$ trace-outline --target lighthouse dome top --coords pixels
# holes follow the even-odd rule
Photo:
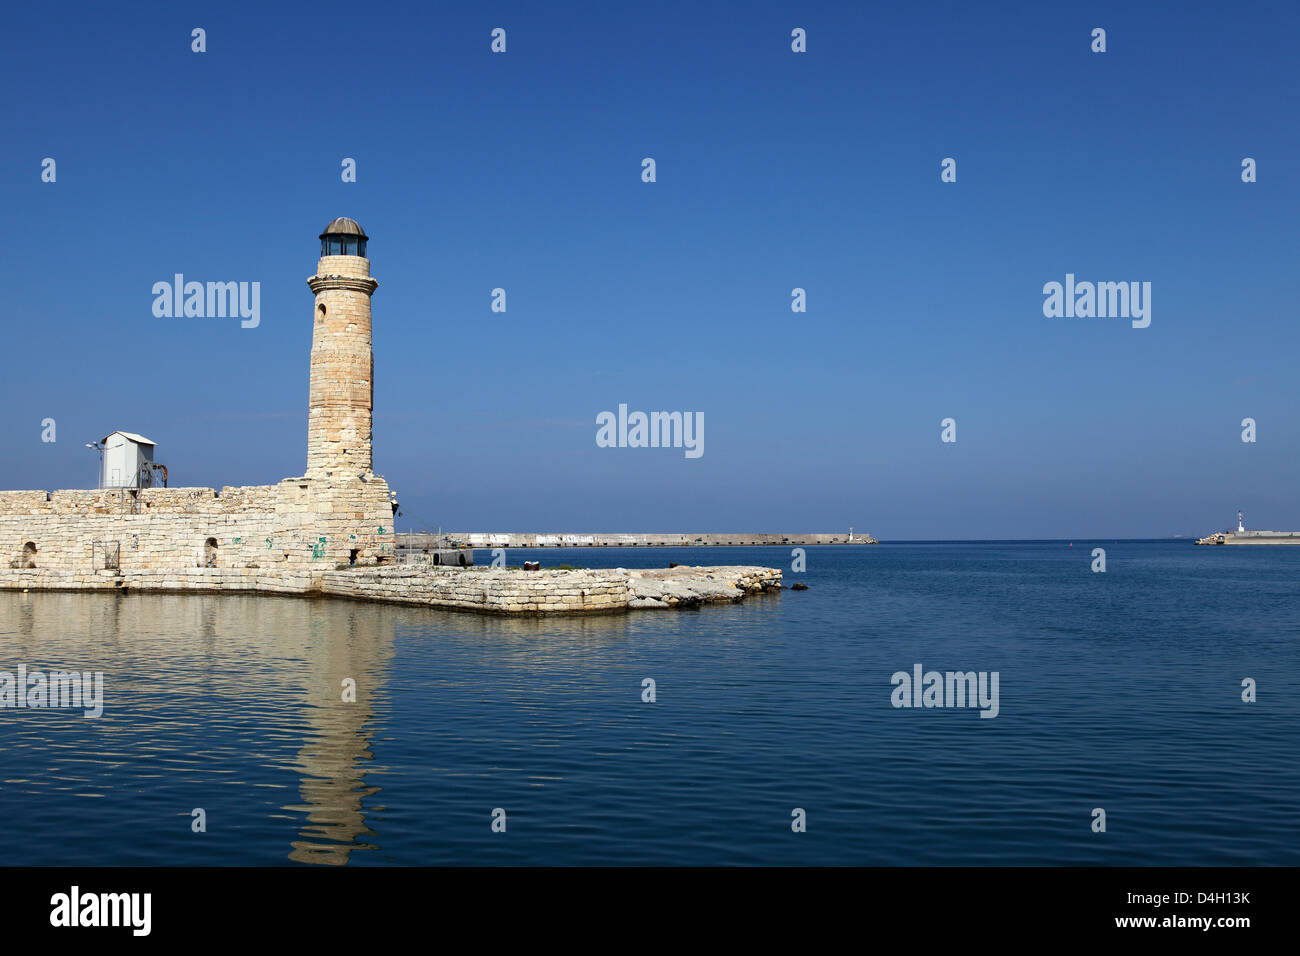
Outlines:
[[[320,236],[322,256],[342,255],[365,256],[368,237],[360,225],[353,218],[339,217],[330,222]]]
[[[356,220],[346,217],[338,217],[331,221],[325,228],[319,238],[323,239],[328,235],[347,236],[357,236],[364,240],[369,238]]]

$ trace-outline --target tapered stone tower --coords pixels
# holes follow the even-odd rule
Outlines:
[[[366,251],[367,236],[355,220],[337,217],[321,233],[321,254],[316,275],[308,279],[315,301],[310,367],[307,477],[341,479],[372,476],[373,355],[370,298],[378,284],[371,276]]]

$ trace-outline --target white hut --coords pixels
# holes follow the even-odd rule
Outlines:
[[[152,468],[155,443],[138,434],[121,431],[116,431],[102,439],[103,453],[103,487],[108,488],[136,488],[149,487],[152,483]]]

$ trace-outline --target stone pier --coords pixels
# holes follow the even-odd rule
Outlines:
[[[0,590],[104,591],[127,595],[140,592],[200,593],[232,592],[334,597],[501,614],[558,614],[697,607],[706,603],[737,603],[749,595],[781,591],[781,570],[754,566],[700,567],[643,570],[613,569],[528,571],[485,567],[420,566],[377,566],[330,570],[303,568],[156,568],[127,571],[74,571],[44,568],[0,569]]]

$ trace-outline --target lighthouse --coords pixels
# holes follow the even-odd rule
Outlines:
[[[367,235],[354,219],[339,217],[330,222],[320,235],[321,251],[316,274],[307,280],[315,297],[313,331],[310,362],[307,478],[367,478],[372,476],[373,351],[370,300],[378,282],[370,276],[370,262],[366,256]]]
[[[398,503],[383,477],[373,472],[372,433],[374,368],[370,298],[378,284],[371,276],[367,248],[368,236],[353,218],[335,218],[320,235],[320,253],[316,273],[307,280],[314,297],[309,381],[307,467],[304,476],[282,480],[276,514],[284,514],[268,541],[287,558],[356,564],[387,563],[394,560],[393,525]]]
[[[1238,526],[1237,533],[1245,533],[1243,514],[1240,509],[1238,512]]]

